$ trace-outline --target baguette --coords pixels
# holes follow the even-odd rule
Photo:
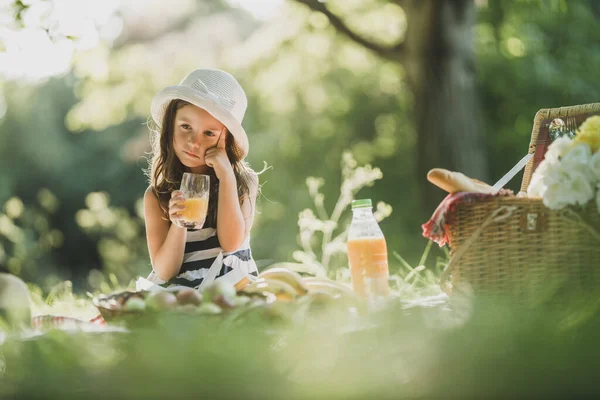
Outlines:
[[[445,169],[437,168],[429,171],[427,178],[431,183],[450,193],[461,192],[484,193],[492,194],[496,192],[494,188],[485,182],[470,178],[459,172],[450,171]]]

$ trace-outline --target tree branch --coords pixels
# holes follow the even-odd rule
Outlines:
[[[394,61],[401,62],[404,54],[404,47],[402,43],[389,47],[373,42],[361,36],[352,30],[341,18],[330,11],[323,2],[316,0],[294,0],[297,2],[306,5],[312,10],[321,13],[327,17],[329,21],[337,31],[356,43],[372,51],[382,57]]]

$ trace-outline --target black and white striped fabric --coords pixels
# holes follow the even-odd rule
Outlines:
[[[222,264],[218,273],[216,279],[222,278],[234,271],[238,272],[242,271],[244,275],[258,276],[258,272],[256,264],[253,260],[249,244],[249,239],[248,237],[239,249],[233,252],[223,252],[218,239],[216,229],[212,228],[204,228],[199,230],[188,230],[186,240],[183,263],[178,275],[172,278],[167,282],[160,282],[162,287],[179,286],[185,286],[197,288],[201,285],[209,270],[221,252],[223,253],[222,260]]]

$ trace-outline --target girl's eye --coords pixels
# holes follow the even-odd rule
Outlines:
[[[190,125],[186,124],[182,124],[181,127],[185,130],[190,130],[192,129]]]
[[[215,135],[212,131],[208,131],[208,130],[204,132],[205,135],[211,137],[215,136]]]

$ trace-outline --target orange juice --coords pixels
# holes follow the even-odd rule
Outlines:
[[[180,213],[181,219],[186,222],[194,223],[199,224],[203,224],[206,217],[208,206],[208,199],[204,198],[192,198],[184,200],[185,209]]]
[[[370,293],[375,295],[384,296],[390,293],[388,283],[389,273],[387,255],[387,245],[384,237],[365,237],[347,240],[348,254],[352,284],[355,291],[360,295],[365,297]]]

